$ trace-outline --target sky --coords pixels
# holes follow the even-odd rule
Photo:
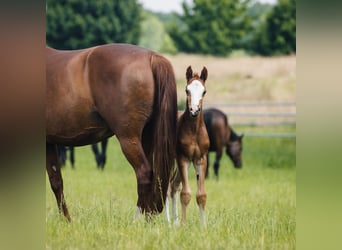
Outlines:
[[[181,2],[182,4],[183,0],[169,0],[165,1],[157,0],[138,0],[138,2],[142,3],[144,8],[150,10],[158,12],[170,12],[174,11],[178,13],[181,13],[182,11]],[[258,2],[265,3],[272,3],[272,4],[277,2],[277,0],[257,0]],[[186,0],[188,1],[190,0]]]

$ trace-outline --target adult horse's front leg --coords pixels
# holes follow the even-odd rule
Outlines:
[[[51,187],[55,195],[58,207],[61,213],[62,211],[64,215],[69,222],[71,221],[71,220],[64,197],[63,188],[63,182],[60,169],[61,166],[58,158],[57,147],[56,145],[47,143],[46,146],[46,167]]]
[[[153,213],[156,209],[152,206],[152,202],[153,186],[152,187],[153,179],[153,172],[151,166],[148,161],[145,154],[140,141],[138,138],[119,138],[122,150],[125,156],[129,162],[133,167],[136,175],[137,181],[137,188],[138,196],[137,207],[139,212],[147,215]]]
[[[205,208],[207,195],[205,189],[205,175],[207,166],[206,165],[207,161],[206,160],[206,155],[204,155],[199,159],[194,162],[194,164],[196,169],[197,187],[196,200],[199,207],[200,217],[202,226],[206,226],[205,212]]]

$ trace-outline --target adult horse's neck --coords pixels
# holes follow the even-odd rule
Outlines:
[[[231,131],[229,140],[235,140],[239,137],[238,136],[233,129],[229,126]]]

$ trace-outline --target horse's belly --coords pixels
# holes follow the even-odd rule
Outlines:
[[[113,135],[112,131],[104,121],[100,118],[95,118],[89,119],[89,117],[77,117],[69,114],[65,116],[60,116],[59,119],[47,119],[47,125],[46,138],[49,143],[65,145],[72,146],[79,146],[91,144],[96,143],[100,141]]]

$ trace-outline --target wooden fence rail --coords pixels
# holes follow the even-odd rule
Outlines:
[[[233,102],[225,103],[205,103],[204,108],[209,108],[214,107],[219,109],[227,114],[229,122],[232,126],[238,125],[239,126],[267,126],[271,127],[278,126],[296,126],[296,102]],[[293,133],[284,133],[274,132],[270,131],[270,132],[257,133],[247,132],[245,134],[246,136],[255,137],[278,137],[295,138],[297,134]]]

